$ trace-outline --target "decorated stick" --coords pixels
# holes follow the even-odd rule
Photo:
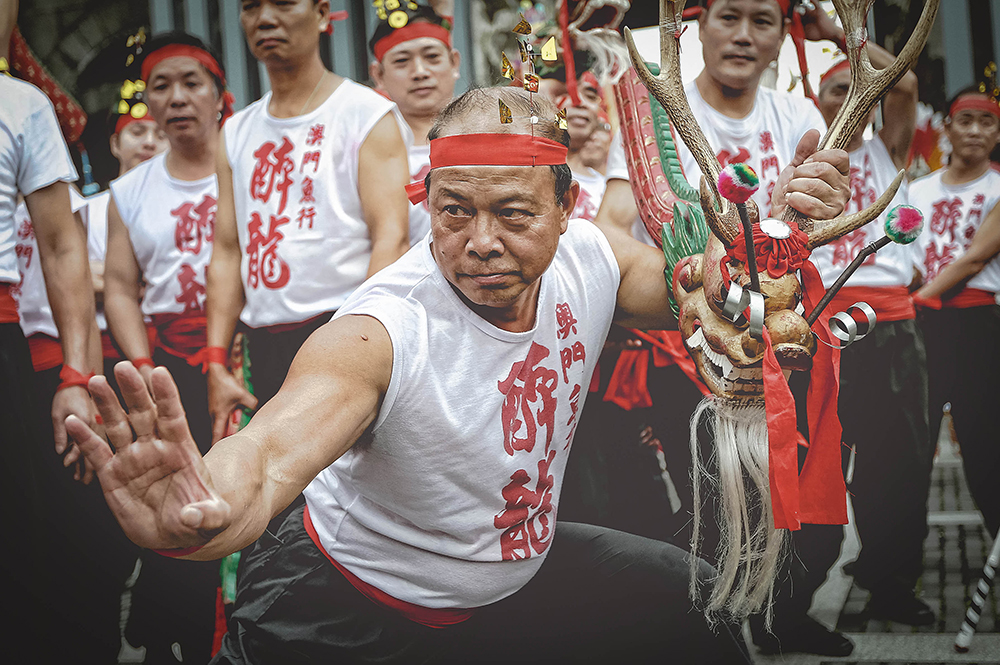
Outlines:
[[[955,651],[962,653],[968,652],[971,641],[977,627],[983,608],[984,602],[994,579],[996,567],[1000,564],[1000,536],[994,540],[993,546],[983,570],[982,576],[973,595],[972,600],[954,644]]]
[[[759,178],[752,168],[744,163],[729,164],[720,172],[717,183],[719,192],[723,197],[736,205],[743,229],[747,255],[747,266],[752,290],[760,294],[760,285],[753,240],[752,224],[749,219],[746,203],[759,188]]]
[[[807,323],[812,326],[829,303],[854,273],[868,257],[892,242],[904,245],[912,243],[919,235],[923,227],[923,217],[919,210],[911,206],[899,205],[892,209],[887,216],[884,227],[887,235],[865,247],[825,293],[823,297],[807,318]]]

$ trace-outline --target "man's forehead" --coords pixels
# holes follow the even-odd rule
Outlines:
[[[714,0],[710,5],[710,10],[720,10],[724,9],[733,10],[738,10],[749,13],[765,11],[769,13],[773,13],[776,17],[780,17],[782,13],[782,9],[777,0]]]

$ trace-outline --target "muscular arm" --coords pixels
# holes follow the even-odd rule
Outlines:
[[[677,324],[668,304],[668,291],[665,275],[666,261],[661,250],[641,244],[619,228],[601,228],[607,238],[618,261],[621,275],[615,317],[615,321],[626,327],[645,329],[675,329]]]
[[[600,229],[615,228],[630,234],[632,225],[638,213],[630,182],[617,178],[608,179],[606,190],[594,222]]]
[[[346,316],[322,327],[301,347],[278,394],[259,411],[243,431],[216,444],[202,459],[187,428],[176,390],[165,368],[156,368],[152,383],[155,406],[135,370],[124,362],[115,370],[130,412],[127,418],[103,378],[95,378],[90,385],[108,428],[109,438],[118,450],[114,452],[76,419],[69,419],[67,426],[97,471],[106,500],[127,535],[140,546],[159,549],[205,546],[185,558],[205,560],[219,558],[247,546],[262,534],[269,520],[280,512],[319,473],[347,451],[375,419],[392,373],[392,346],[387,332],[377,320],[364,316]]]
[[[372,252],[368,272],[368,277],[397,259],[409,249],[408,217],[408,203],[404,189],[410,180],[406,151],[397,123],[392,113],[388,113],[375,125],[360,148],[358,172],[359,192],[365,221],[368,226],[372,245]]]
[[[129,233],[122,220],[113,195],[108,210],[108,238],[104,277],[105,286],[104,305],[109,328],[117,343],[129,360],[150,356],[149,343],[140,303],[140,295],[142,274],[134,253]]]
[[[879,134],[897,168],[905,168],[908,155],[913,138],[916,120],[916,107],[918,99],[918,79],[912,71],[907,71],[897,84],[887,92],[882,101],[882,115],[884,122]],[[890,53],[873,42],[868,42],[868,54],[875,69],[883,69],[891,65],[896,60]]]
[[[926,299],[940,297],[962,286],[970,279],[981,272],[992,259],[1000,253],[1000,204],[997,204],[989,213],[976,233],[968,250],[960,257],[948,265],[933,279],[917,291],[916,297]]]

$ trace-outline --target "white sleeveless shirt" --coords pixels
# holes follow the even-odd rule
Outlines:
[[[592,222],[596,217],[606,189],[606,177],[596,170],[590,167],[585,167],[585,171],[581,172],[577,171],[572,172],[573,179],[578,182],[580,189],[578,198],[571,216],[573,218],[584,219]]]
[[[274,118],[268,111],[271,93],[231,117],[224,126],[227,155],[232,170],[236,218],[242,256],[241,270],[246,302],[240,319],[252,328],[301,322],[340,307],[353,290],[365,280],[371,256],[371,240],[360,202],[358,175],[359,149],[376,123],[395,105],[365,86],[346,79],[315,111],[291,119]]]
[[[379,320],[390,334],[393,351],[392,378],[372,430],[303,491],[320,541],[331,557],[363,581],[396,598],[428,608],[472,608],[494,602],[522,588],[540,567],[552,538],[563,475],[578,418],[613,315],[620,276],[616,260],[603,234],[589,222],[573,220],[560,240],[555,258],[541,278],[535,326],[529,332],[511,333],[492,326],[466,306],[441,273],[432,257],[429,239],[365,283],[335,315],[366,314]]]
[[[19,285],[12,290],[12,294],[17,301],[21,327],[25,337],[40,333],[58,339],[59,335],[52,313],[43,276],[35,231],[26,206],[23,201],[17,207],[14,218],[17,242],[15,248],[21,279]],[[88,222],[87,208],[90,200],[83,197],[70,187],[71,210],[75,213],[79,212],[88,232],[88,253],[91,260],[103,261],[103,254],[95,256],[91,249],[91,239],[93,232]],[[106,223],[103,230],[106,236]]]
[[[722,165],[741,162],[749,164],[759,176],[760,186],[753,196],[763,218],[770,213],[773,190],[781,170],[791,162],[800,139],[809,129],[817,129],[821,135],[826,132],[826,125],[821,114],[811,101],[760,86],[757,90],[754,107],[748,115],[740,119],[727,117],[709,105],[701,96],[695,81],[691,81],[684,89],[694,115]],[[683,141],[677,140],[677,149],[685,175],[690,184],[698,190],[702,174],[692,154]]]
[[[946,185],[941,178],[947,169],[941,169],[912,183],[910,197],[912,204],[924,213],[924,229],[917,243],[916,265],[923,273],[925,283],[931,281],[946,266],[966,252],[983,221],[1000,202],[1000,173],[990,167],[984,175],[973,181],[959,185]],[[967,287],[1000,294],[1000,257],[994,257],[979,274],[968,281]]]
[[[850,154],[850,181],[852,195],[845,210],[848,215],[870,207],[888,188],[898,171],[881,138],[877,137],[864,141],[863,146]],[[819,270],[825,287],[829,288],[864,247],[885,235],[884,222],[893,207],[908,203],[908,187],[905,180],[884,213],[873,222],[813,251],[811,259]],[[908,246],[891,243],[866,259],[845,285],[851,287],[891,287],[906,286],[912,281],[912,249]]]
[[[193,181],[182,181],[171,176],[166,167],[166,153],[162,153],[135,167],[111,183],[111,191],[120,216],[129,233],[134,253],[147,285],[141,308],[145,315],[162,314],[204,314],[206,270],[211,257],[218,192],[216,175]]]

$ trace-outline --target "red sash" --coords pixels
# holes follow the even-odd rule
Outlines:
[[[476,609],[427,608],[398,599],[363,581],[333,559],[321,544],[310,517],[308,506],[306,506],[303,517],[304,525],[308,534],[314,543],[339,572],[360,592],[374,603],[396,611],[409,620],[433,628],[443,628],[463,622],[473,615]]]
[[[193,366],[201,366],[201,359],[196,355],[207,345],[206,319],[205,314],[155,314],[151,316],[157,335],[157,346],[170,354],[183,359]]]
[[[915,309],[907,288],[902,286],[895,287],[845,287],[840,290],[827,307],[827,311],[833,313],[845,311],[854,304],[860,301],[866,302],[876,311],[878,322],[889,322],[915,319]]]
[[[54,368],[63,364],[63,355],[60,342],[56,339],[42,333],[37,333],[28,338],[28,343],[34,371],[39,372]]]
[[[18,323],[19,319],[17,303],[11,295],[10,290],[14,285],[10,283],[0,283],[0,323]]]
[[[973,288],[965,288],[953,297],[947,300],[942,300],[942,308],[959,309],[995,305],[996,303],[996,294],[992,292]]]

